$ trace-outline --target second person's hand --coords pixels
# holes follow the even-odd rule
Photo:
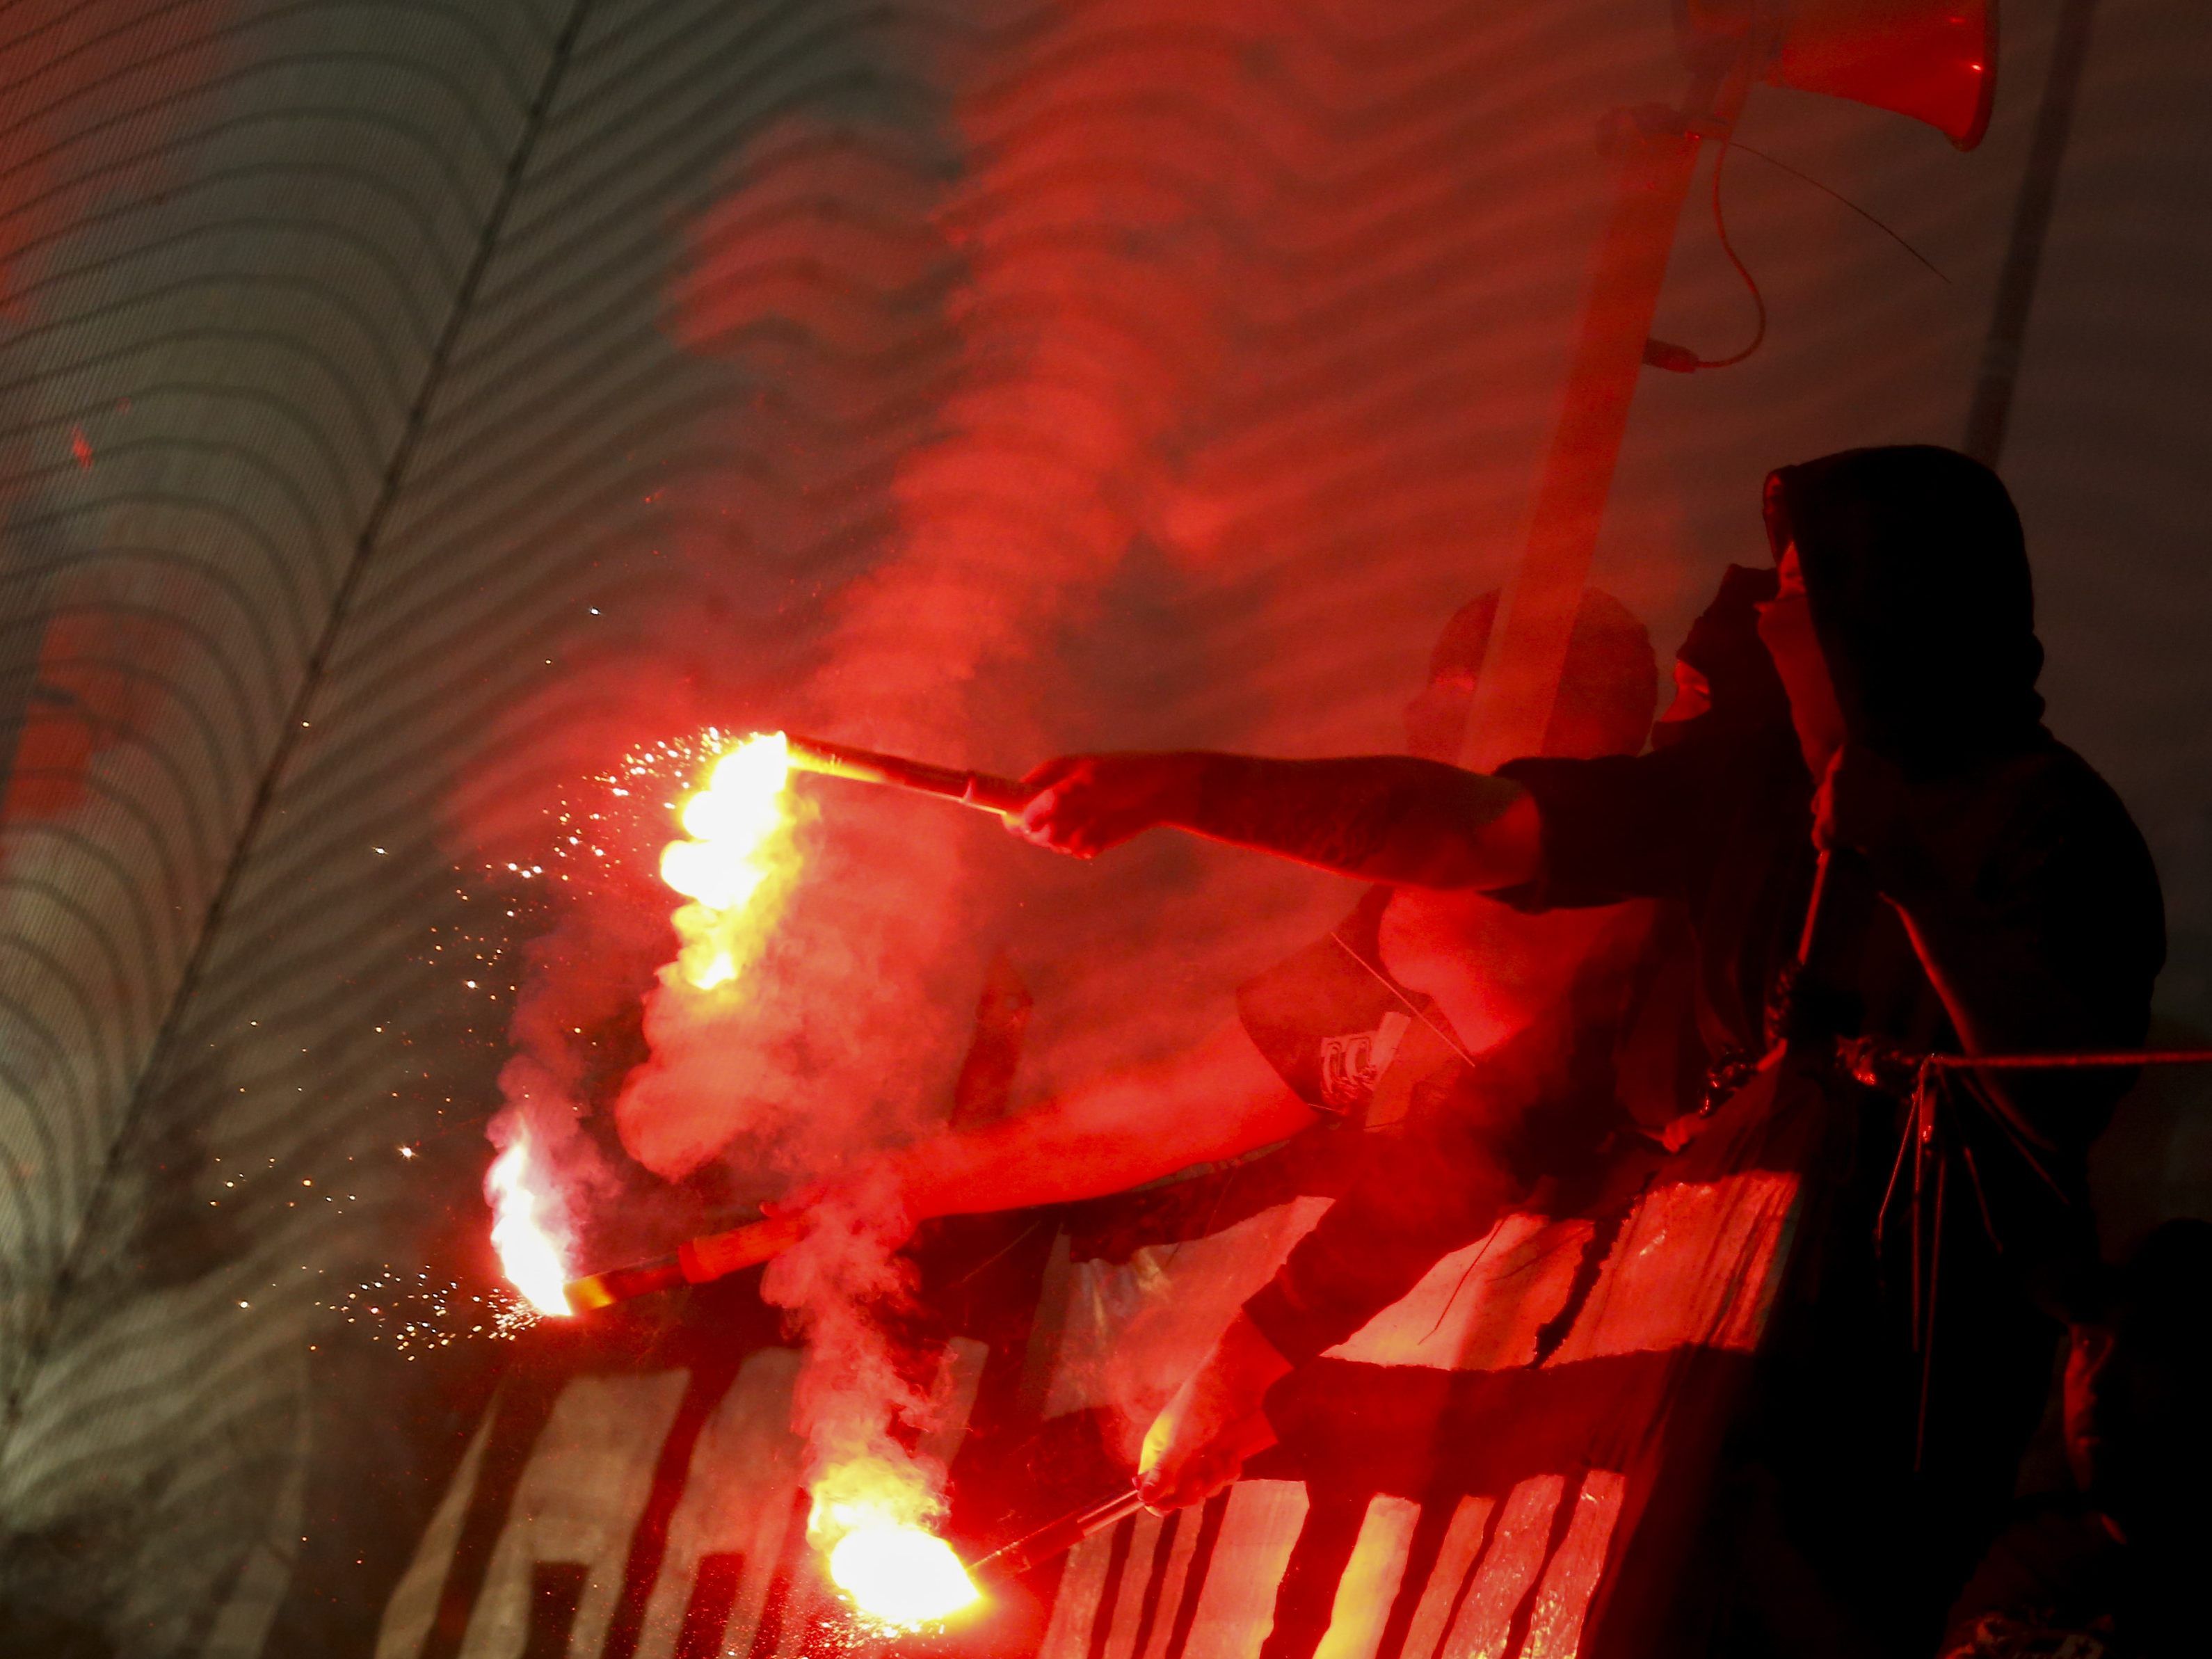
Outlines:
[[[1273,1443],[1275,1437],[1261,1407],[1267,1389],[1291,1367],[1240,1310],[1200,1366],[1184,1382],[1152,1424],[1144,1443],[1137,1485],[1146,1506],[1161,1512],[1200,1502],[1238,1478],[1245,1461]]]

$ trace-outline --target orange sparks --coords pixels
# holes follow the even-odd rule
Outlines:
[[[491,1238],[507,1278],[522,1297],[540,1313],[550,1316],[568,1316],[572,1313],[563,1291],[568,1274],[558,1248],[547,1225],[544,1200],[531,1187],[544,1176],[531,1167],[528,1134],[520,1133],[494,1162],[486,1177],[486,1193],[495,1212]]]
[[[781,732],[747,738],[714,759],[704,787],[684,801],[678,819],[688,838],[668,844],[662,855],[659,872],[668,885],[690,900],[673,917],[682,943],[675,969],[683,981],[698,991],[711,991],[738,981],[757,954],[773,919],[774,878],[790,873],[795,862],[787,783],[789,764],[787,741]]]

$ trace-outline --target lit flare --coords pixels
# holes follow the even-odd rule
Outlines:
[[[686,837],[665,848],[659,866],[663,881],[690,901],[672,918],[682,947],[665,984],[697,994],[716,994],[743,981],[775,924],[781,891],[796,870],[793,806],[786,785],[794,764],[823,769],[812,745],[795,746],[779,732],[747,738],[715,757],[703,787],[682,802],[678,818]],[[872,1455],[846,1460],[816,1482],[808,1528],[811,1540],[825,1553],[827,1574],[866,1620],[907,1632],[940,1622],[977,1601],[980,1594],[953,1549],[921,1522],[939,1508],[918,1471]],[[687,1279],[696,1275],[679,1252],[678,1267]],[[975,792],[962,775],[962,798]]]
[[[940,1622],[975,1603],[981,1595],[954,1550],[925,1524],[941,1507],[919,1468],[873,1455],[860,1455],[835,1463],[811,1482],[813,1500],[808,1524],[810,1540],[825,1552],[827,1574],[866,1621],[907,1632]]]
[[[775,920],[772,897],[797,865],[786,782],[790,768],[788,744],[781,732],[748,737],[715,754],[702,787],[683,801],[678,817],[686,837],[665,848],[659,869],[666,884],[689,900],[672,918],[681,944],[677,961],[663,974],[671,988],[701,995],[734,984],[756,958]],[[486,1178],[485,1193],[494,1212],[492,1242],[506,1277],[530,1305],[548,1316],[568,1316],[574,1311],[564,1290],[569,1278],[558,1238],[562,1212],[547,1171],[532,1166],[531,1139],[520,1133],[496,1158]]]
[[[785,790],[791,761],[785,737],[780,732],[750,737],[721,753],[714,763],[703,787],[684,801],[678,817],[687,838],[666,846],[659,869],[665,884],[691,901],[677,911],[673,921],[682,944],[675,968],[682,981],[697,991],[711,991],[738,981],[757,953],[773,917],[763,890],[794,867],[789,801]]]
[[[568,1316],[572,1311],[564,1292],[568,1272],[544,1212],[544,1201],[533,1189],[529,1136],[521,1133],[495,1158],[486,1177],[486,1192],[495,1215],[490,1237],[506,1277],[523,1297],[540,1313],[550,1316]]]
[[[831,1579],[864,1615],[880,1624],[908,1631],[941,1621],[973,1604],[980,1595],[957,1556],[945,1540],[920,1527],[883,1518],[861,1525],[847,1533],[830,1551],[827,1567]]]

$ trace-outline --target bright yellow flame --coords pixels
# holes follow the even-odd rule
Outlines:
[[[567,1274],[558,1248],[539,1214],[540,1200],[532,1190],[528,1135],[520,1133],[495,1161],[486,1178],[486,1189],[495,1213],[491,1237],[504,1273],[518,1291],[543,1315],[568,1317],[572,1312],[563,1292]]]
[[[736,980],[758,951],[771,918],[757,902],[765,884],[792,868],[791,821],[785,787],[789,769],[787,744],[781,732],[749,738],[717,757],[704,787],[683,802],[678,820],[689,838],[666,846],[659,866],[665,883],[693,902],[679,908],[673,918],[682,943],[676,967],[682,981],[698,990],[711,990]]]
[[[847,1532],[829,1553],[828,1569],[830,1577],[863,1614],[879,1623],[908,1631],[942,1620],[974,1603],[980,1595],[959,1559],[948,1544],[926,1529],[885,1517],[875,1517]]]
[[[908,1632],[942,1620],[977,1601],[980,1595],[955,1553],[926,1525],[942,1508],[923,1468],[902,1455],[858,1449],[821,1469],[809,1482],[812,1501],[808,1523],[809,1540],[825,1552],[827,1573],[866,1622]]]

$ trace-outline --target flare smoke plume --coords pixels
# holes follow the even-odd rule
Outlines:
[[[1480,28],[1439,11],[1431,49],[1368,52],[1351,33],[1271,0],[1192,12],[1154,0],[1040,15],[1017,36],[959,41],[927,68],[949,116],[936,130],[793,114],[759,133],[735,164],[731,191],[690,228],[669,307],[674,337],[732,375],[715,498],[691,502],[671,540],[696,568],[781,571],[792,593],[780,616],[736,618],[722,647],[732,657],[715,724],[786,729],[1002,772],[1088,736],[1087,692],[1064,647],[1090,629],[1135,547],[1200,586],[1269,592],[1277,637],[1238,635],[1238,662],[1206,661],[1209,684],[1251,671],[1216,740],[1312,742],[1267,724],[1285,659],[1270,647],[1323,631],[1344,674],[1388,702],[1417,684],[1427,629],[1485,581],[1510,531],[1552,400],[1551,318],[1572,306],[1575,234],[1533,231],[1526,204],[1584,198],[1543,173],[1554,154],[1592,167],[1580,125],[1564,143],[1525,107],[1430,118],[1406,100],[1407,64],[1474,100],[1472,65],[1546,62],[1557,46],[1522,21]],[[978,983],[1025,858],[975,814],[815,781],[823,809],[801,832],[790,900],[726,1013],[686,1019],[653,993],[647,1058],[611,1092],[623,1148],[659,1177],[745,1198],[830,1176],[940,1119]],[[766,1287],[807,1332],[814,1356],[801,1402],[820,1468],[853,1444],[878,1447],[923,1408],[873,1333],[872,1305],[897,1295],[897,1218],[877,1214],[826,1227],[770,1270]],[[1254,582],[1264,566],[1341,560],[1356,545],[1439,576],[1363,590],[1376,610],[1349,634],[1308,584]],[[1554,246],[1569,262],[1536,270],[1475,253]],[[697,633],[690,617],[669,621],[672,649]],[[1346,112],[1413,109],[1377,127]],[[1494,127],[1518,148],[1473,142]]]

